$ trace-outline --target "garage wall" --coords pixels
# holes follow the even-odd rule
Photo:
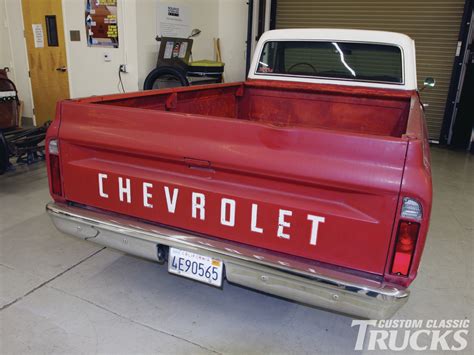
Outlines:
[[[20,100],[24,102],[23,113],[23,117],[33,118],[33,105],[30,81],[28,74],[28,63],[26,47],[23,34],[23,22],[21,1],[17,0],[0,0],[0,67],[10,67],[9,77],[15,84],[17,88]]]
[[[144,79],[150,70],[155,66],[158,49],[158,44],[154,39],[157,33],[157,10],[159,2],[186,4],[190,7],[192,14],[192,28],[198,28],[203,31],[195,40],[193,47],[194,59],[215,59],[213,37],[221,37],[222,60],[226,63],[225,78],[227,82],[244,80],[245,76],[245,43],[247,28],[247,4],[246,0],[119,0],[118,15],[120,48],[100,48],[87,46],[84,21],[85,7],[84,0],[62,0],[70,92],[72,98],[121,92],[118,85],[118,69],[120,64],[127,64],[129,72],[121,75],[126,92],[136,91],[142,88]],[[0,66],[9,66],[12,70],[11,77],[17,85],[21,99],[25,103],[24,116],[33,117],[33,104],[29,77],[26,47],[23,35],[23,25],[21,0],[0,0],[1,52]],[[70,41],[69,30],[79,30],[81,39],[78,43]],[[104,62],[104,53],[109,53],[111,62]]]
[[[248,8],[247,1],[243,0],[219,0],[219,7],[218,22],[219,28],[218,35],[220,38],[220,43],[222,59],[225,64],[225,70],[224,74],[226,82],[232,82],[245,80],[245,72],[247,25]]]
[[[77,97],[118,92],[118,65],[128,64],[129,73],[122,75],[126,91],[141,90],[147,74],[155,67],[159,43],[154,40],[158,32],[157,14],[158,2],[188,5],[192,14],[191,28],[199,28],[203,32],[194,39],[193,52],[194,59],[214,59],[214,50],[213,37],[221,36],[221,46],[223,59],[226,64],[226,81],[234,81],[243,80],[245,76],[245,39],[247,28],[247,5],[245,0],[177,0],[173,1],[157,0],[119,0],[118,16],[120,48],[108,49],[87,47],[84,22],[84,4],[82,0],[63,0],[63,13],[67,38],[70,30],[79,30],[81,34],[81,42],[67,41],[67,49],[71,97]],[[111,62],[104,62],[103,55],[107,51],[111,56]]]
[[[192,13],[191,28],[199,28],[202,32],[198,37],[194,38],[193,49],[193,55],[195,59],[199,58],[203,59],[207,58],[214,59],[213,37],[218,33],[218,16],[219,0],[178,0],[174,1],[154,0],[140,0],[137,9],[137,32],[138,54],[139,71],[138,72],[138,85],[139,89],[143,89],[143,83],[148,73],[155,67],[159,48],[159,43],[154,39],[159,32],[157,15],[159,2],[181,5],[187,5]]]
[[[158,51],[159,42],[155,41],[156,31],[157,14],[158,0],[142,0],[137,8],[137,41],[138,59],[137,57],[138,65],[138,89],[141,90],[145,79],[150,70],[155,67]]]
[[[191,28],[198,28],[202,31],[200,35],[194,38],[193,49],[193,59],[215,59],[213,38],[218,36],[221,40],[221,50],[222,58],[225,63],[225,80],[228,82],[244,80],[245,76],[245,59],[247,24],[247,1],[243,0],[177,0],[173,1],[157,0],[140,0],[137,9],[137,23],[138,63],[139,67],[138,76],[138,86],[141,90],[146,76],[155,66],[159,47],[159,43],[154,39],[158,33],[157,14],[159,2],[166,3],[187,5],[192,13]]]
[[[424,103],[429,105],[426,109],[426,114],[430,139],[439,140],[456,51],[458,38],[464,7],[465,0],[401,0],[395,1],[365,0],[354,2],[343,0],[298,1],[284,0],[277,0],[276,28],[304,28],[308,27],[319,28],[349,28],[391,31],[405,33],[414,39],[416,44],[417,60],[418,87],[422,87],[424,79],[430,76],[435,78],[437,82],[435,89],[427,90],[421,93]]]
[[[72,98],[94,95],[107,94],[120,92],[118,84],[118,69],[120,64],[127,64],[130,72],[122,75],[125,91],[138,91],[137,52],[136,0],[119,0],[118,12],[119,48],[109,48],[87,47],[86,34],[84,21],[85,11],[85,4],[83,0],[63,0],[63,12],[68,63],[70,94]],[[80,30],[81,41],[76,42],[70,41],[69,30]],[[104,62],[104,53],[109,53],[111,62]]]
[[[8,67],[13,68],[11,45],[9,35],[9,31],[8,20],[6,14],[6,0],[0,0],[0,48],[2,49],[0,52],[0,68]]]

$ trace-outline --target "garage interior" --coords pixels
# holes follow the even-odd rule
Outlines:
[[[191,57],[224,64],[223,80],[227,83],[245,81],[258,38],[267,30],[295,28],[342,28],[390,31],[408,34],[416,42],[418,87],[422,88],[426,77],[436,78],[436,86],[420,92],[424,106],[430,143],[433,184],[433,205],[429,232],[418,277],[410,287],[411,295],[407,303],[394,315],[395,319],[473,319],[474,299],[473,271],[474,267],[474,132],[473,5],[471,0],[400,1],[364,0],[356,4],[344,0],[298,1],[276,0],[175,0],[117,1],[118,43],[108,47],[87,45],[86,0],[45,0],[34,2],[23,0],[0,0],[1,41],[0,68],[7,68],[8,77],[15,85],[21,105],[17,129],[40,127],[55,117],[56,100],[138,91],[143,90],[147,75],[156,67],[159,48],[156,38],[165,25],[159,12],[166,6],[176,6],[186,10],[189,22],[183,31],[200,30],[193,39]],[[11,156],[9,168],[0,178],[0,352],[6,354],[39,353],[246,353],[353,353],[358,330],[350,325],[353,318],[226,283],[221,289],[169,275],[165,266],[62,234],[55,228],[45,211],[45,205],[51,200],[45,161],[35,154],[32,161]],[[46,22],[43,47],[39,47],[33,26],[45,20],[45,15],[54,17],[57,45],[51,42]],[[52,62],[54,76],[43,77],[40,48],[59,59]],[[467,346],[460,353],[471,354],[474,348],[472,334]]]

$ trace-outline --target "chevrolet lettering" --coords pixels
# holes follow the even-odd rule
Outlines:
[[[192,216],[193,219],[206,220],[206,203],[216,204],[220,205],[219,214],[210,216],[207,214],[208,220],[215,218],[214,224],[218,221],[221,225],[235,228],[236,224],[236,211],[238,208],[236,199],[214,197],[218,200],[210,202],[205,193],[192,191],[185,196],[181,193],[181,199],[180,199],[180,189],[177,187],[172,187],[160,184],[155,184],[148,182],[143,182],[137,186],[128,178],[118,177],[117,183],[118,190],[110,194],[105,192],[104,184],[108,178],[108,175],[104,173],[98,173],[98,192],[100,197],[108,199],[111,196],[121,202],[131,204],[135,202],[132,198],[132,187],[134,191],[133,196],[138,195],[140,204],[145,208],[156,209],[158,211],[157,204],[165,206],[161,210],[168,214],[175,214],[177,211],[178,200],[183,207],[178,210],[178,214],[181,210]],[[279,238],[290,239],[291,219],[294,213],[293,211],[279,208],[278,211],[278,217],[274,222],[274,226],[270,230],[271,234]],[[261,234],[266,234],[263,228],[258,227],[258,218],[259,204],[250,202],[251,208],[251,213],[238,224],[242,225],[246,223],[250,232]],[[308,244],[316,247],[318,236],[319,224],[325,222],[325,218],[312,214],[307,214],[306,219],[310,228],[310,232],[308,236]],[[187,196],[187,201],[180,200]]]

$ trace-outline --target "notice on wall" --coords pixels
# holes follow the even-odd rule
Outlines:
[[[44,48],[44,35],[43,28],[42,24],[32,24],[32,28],[33,34],[34,44],[35,48]]]
[[[158,7],[158,27],[157,31],[161,36],[166,37],[170,37],[187,38],[190,34],[191,30],[190,26],[191,18],[191,14],[188,6],[182,5],[178,5],[166,3],[160,3]]]
[[[118,48],[119,44],[117,17],[117,0],[86,0],[85,23],[86,27],[87,41],[88,46],[93,47],[101,47]]]

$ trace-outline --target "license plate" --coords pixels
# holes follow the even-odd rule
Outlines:
[[[215,286],[220,287],[222,284],[222,275],[223,265],[222,261],[206,256],[201,255],[191,252],[169,247],[168,270],[171,273],[186,277],[192,279]]]

